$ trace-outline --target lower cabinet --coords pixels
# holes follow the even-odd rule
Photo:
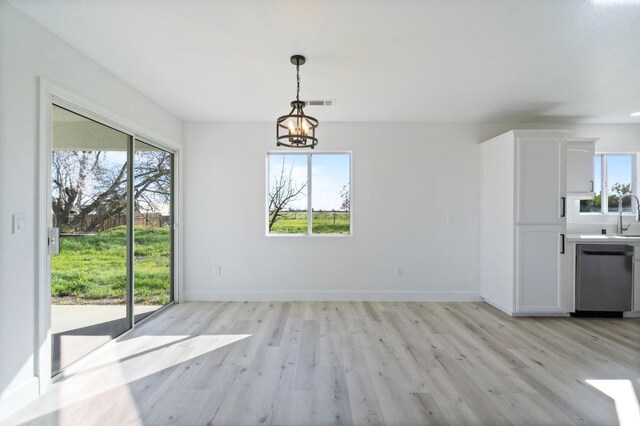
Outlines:
[[[521,314],[534,313],[564,313],[563,304],[563,253],[566,244],[563,225],[547,225],[543,226],[531,225],[521,225],[517,227],[516,240],[516,279],[515,294],[516,302],[515,313]]]

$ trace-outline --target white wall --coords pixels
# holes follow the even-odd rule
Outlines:
[[[38,77],[42,77],[106,109],[114,112],[177,143],[182,140],[182,122],[177,119],[116,77],[4,2],[0,0],[0,412],[0,419],[37,394],[38,384],[35,376],[34,351],[38,344],[35,333],[36,245],[38,138]],[[26,218],[26,232],[12,235],[12,214],[22,212]]]
[[[319,150],[351,150],[353,154],[353,210],[354,232],[352,237],[265,237],[265,155],[268,150],[275,150],[274,123],[186,123],[185,128],[185,295],[188,300],[329,300],[363,299],[394,300],[474,300],[480,295],[480,142],[514,128],[562,128],[572,130],[575,137],[601,137],[600,146],[632,149],[640,140],[640,125],[474,124],[356,123],[321,123],[319,130]],[[398,265],[404,266],[404,277],[394,277],[394,268]],[[213,276],[214,265],[222,266],[222,276]],[[454,215],[454,224],[447,224],[447,215]]]
[[[353,156],[352,209],[353,237],[265,237],[265,158],[267,150],[275,150],[274,123],[190,124],[185,126],[185,268],[186,296],[188,300],[251,299],[296,299],[471,300],[479,298],[479,194],[480,158],[474,126],[408,124],[321,123],[319,150],[352,150]],[[404,277],[394,277],[394,266],[404,266]],[[222,266],[222,276],[213,276],[213,265]],[[447,215],[454,215],[454,224],[447,224]]]

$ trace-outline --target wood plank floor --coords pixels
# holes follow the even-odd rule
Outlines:
[[[640,396],[640,319],[511,318],[484,303],[322,302],[263,303],[222,302],[218,303],[186,303],[177,305],[107,350],[80,371],[53,385],[49,393],[9,420],[9,424],[61,425],[171,424],[180,425],[273,424],[284,425],[365,424],[411,425],[514,424],[582,424],[613,425],[618,423],[614,401],[586,380],[617,380]]]

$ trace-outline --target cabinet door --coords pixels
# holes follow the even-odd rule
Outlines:
[[[554,137],[518,137],[517,142],[517,224],[561,224],[565,222],[566,207],[564,175],[564,153],[566,149],[566,143],[561,139]]]
[[[521,313],[559,313],[564,312],[563,305],[563,249],[566,243],[564,239],[564,226],[518,226],[516,246],[517,246],[516,275],[516,312]]]
[[[567,194],[589,197],[593,197],[594,193],[594,166],[595,142],[577,142],[569,141],[567,144]]]

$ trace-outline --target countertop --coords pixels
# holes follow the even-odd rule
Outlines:
[[[608,234],[604,235],[600,234],[568,234],[566,237],[567,241],[576,242],[584,242],[607,243],[614,243],[636,245],[640,244],[640,235],[634,236],[621,236],[614,234]]]

